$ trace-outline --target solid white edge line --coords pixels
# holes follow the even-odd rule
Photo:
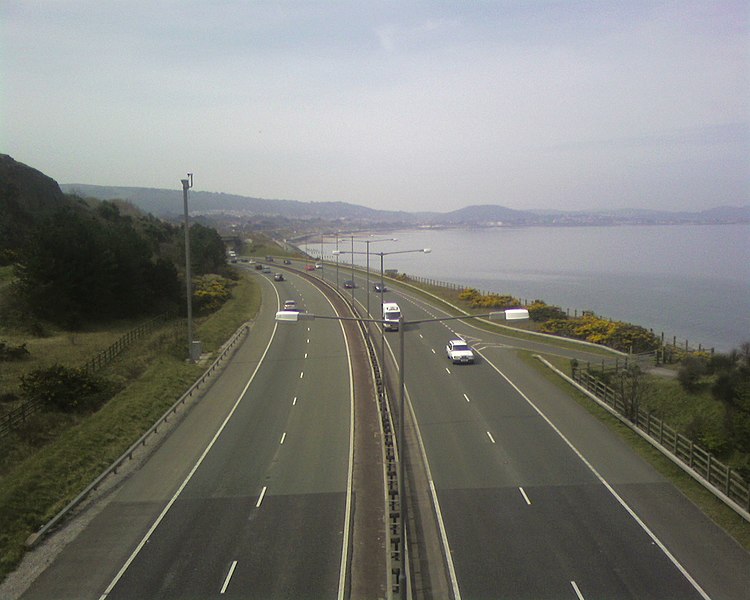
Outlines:
[[[531,505],[531,502],[524,489],[522,488],[524,487],[520,487],[518,488],[524,499],[527,504],[527,505]]]
[[[453,600],[461,600],[461,596],[454,564],[440,505],[431,472],[419,425],[416,418],[408,390],[405,385],[405,394],[408,406],[415,428],[420,450],[425,467],[429,485],[443,549],[444,558],[446,562],[450,581],[453,593]]]
[[[237,565],[237,560],[234,560],[231,565],[231,566],[227,575],[220,591],[220,594],[225,594],[227,588],[229,584],[234,572]]]
[[[580,591],[575,581],[570,581],[570,583],[573,588],[576,595],[579,600],[585,600],[584,597]]]
[[[346,599],[346,574],[348,563],[348,553],[350,540],[352,505],[352,496],[354,453],[354,409],[355,405],[352,360],[349,341],[342,321],[338,321],[344,338],[347,355],[349,374],[350,406],[349,431],[349,450],[345,509],[343,535],[337,599],[342,600]],[[334,312],[336,312],[332,302],[326,297]]]
[[[516,391],[547,423],[570,448],[626,511],[661,550],[678,570],[701,596],[705,600],[711,600],[709,596],[645,523],[604,478],[552,421],[493,363],[483,356],[484,360],[513,387]]]
[[[236,410],[259,370],[272,343],[279,323],[274,322],[273,330],[269,341],[250,378],[214,436],[182,483],[139,543],[98,600],[104,600],[119,581],[139,553],[148,541],[150,537],[169,511],[174,503],[187,485],[221,434]]]
[[[255,506],[258,509],[261,505],[267,490],[267,486],[264,486],[262,489],[258,499]]]
[[[430,488],[437,522],[443,548],[444,559],[448,570],[448,574],[453,595],[453,600],[461,600],[461,595],[459,585],[453,560],[453,554],[448,541],[447,533],[431,471],[420,429],[407,386],[404,386],[406,402],[414,424],[418,441]],[[397,371],[398,371],[398,362],[391,346],[390,341],[386,340],[386,346]],[[446,367],[446,371],[450,374],[450,370]]]
[[[414,424],[426,473],[427,479],[430,486],[433,503],[443,548],[444,559],[446,563],[454,600],[461,600],[461,596],[451,549],[448,541],[447,534],[435,486],[433,481],[424,443],[422,439],[421,432],[413,407],[408,389],[408,386],[404,385],[405,397],[405,402],[408,407],[410,413]],[[390,341],[386,340],[386,346],[393,362],[398,372],[398,362],[391,346]],[[410,581],[410,576],[407,572],[407,581]]]

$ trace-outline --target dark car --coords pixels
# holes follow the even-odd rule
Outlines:
[[[254,268],[257,270],[261,270],[263,269],[263,265],[260,263],[256,263]]]
[[[354,281],[352,280],[347,280],[343,282],[344,287],[347,289],[352,289],[356,287],[356,285]]]
[[[284,259],[282,264],[289,265],[291,264],[291,260],[287,259]]]
[[[274,280],[278,282],[279,281],[284,281],[284,277],[282,273],[276,273],[274,276]]]
[[[378,293],[382,293],[386,291],[387,291],[387,289],[385,285],[380,283],[375,283],[373,286],[374,291]]]

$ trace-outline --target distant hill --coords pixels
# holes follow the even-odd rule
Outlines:
[[[189,195],[189,207],[191,214],[196,213],[210,214],[219,212],[271,216],[279,216],[295,219],[311,219],[316,218],[334,220],[342,218],[357,219],[388,220],[396,222],[413,219],[413,215],[405,212],[381,211],[357,205],[339,202],[304,202],[292,200],[278,200],[257,198],[223,193],[190,190]],[[156,216],[175,217],[183,213],[183,190],[173,190],[133,187],[114,187],[83,184],[62,184],[62,188],[66,193],[106,200],[117,199],[125,200]]]
[[[595,211],[517,210],[498,205],[473,205],[446,213],[428,212],[384,211],[344,202],[308,202],[266,199],[214,192],[190,191],[190,214],[224,214],[238,217],[257,216],[280,217],[285,219],[302,220],[317,219],[331,221],[351,221],[363,226],[370,224],[401,226],[431,226],[440,227],[520,225],[611,225],[630,224],[750,222],[750,206],[734,207],[721,207],[699,212],[676,212],[641,209],[622,209]],[[166,218],[175,218],[182,214],[183,208],[182,190],[173,190],[131,187],[113,187],[82,184],[62,184],[60,188],[67,193],[104,200],[120,199],[130,202],[146,212]]]

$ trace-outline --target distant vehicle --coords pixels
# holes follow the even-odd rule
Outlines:
[[[286,311],[299,311],[296,301],[292,300],[285,300],[283,310]]]
[[[274,262],[274,258],[271,256],[266,256],[266,261],[269,262]]]
[[[284,259],[282,264],[289,265],[291,264],[291,260],[287,259]]]
[[[401,314],[398,304],[394,303],[384,303],[382,306],[383,322],[384,330],[397,331],[399,328],[399,321]]]
[[[305,270],[308,271],[314,271],[316,267],[315,266],[311,264],[307,264],[305,267]]]
[[[375,292],[380,293],[387,291],[385,284],[378,283],[374,283],[373,288]]]
[[[354,281],[352,280],[345,280],[343,283],[344,287],[347,289],[352,289],[356,287],[356,285]]]
[[[277,281],[284,281],[284,277],[282,273],[276,273],[274,276],[274,280]]]
[[[463,339],[455,339],[449,341],[446,347],[446,352],[449,359],[455,364],[460,364],[473,363],[475,359],[472,349],[469,346]]]
[[[323,263],[316,263],[314,268],[317,269],[321,269],[323,265],[321,264]]]
[[[265,273],[271,273],[271,271],[270,267],[266,266],[263,266],[262,268],[262,272]]]
[[[261,270],[263,269],[263,265],[259,263],[256,263],[254,268],[257,270]]]

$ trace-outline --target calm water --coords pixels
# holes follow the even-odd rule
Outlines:
[[[679,340],[727,351],[750,339],[750,225],[574,227],[559,228],[541,227],[464,230],[414,230],[394,232],[397,242],[372,243],[369,250],[387,252],[431,247],[431,254],[413,253],[397,254],[383,258],[385,268],[433,279],[457,283],[486,291],[508,293],[523,299],[539,298],[563,308],[592,310],[600,315],[641,325]],[[339,241],[340,250],[351,250],[350,239]],[[380,257],[371,255],[371,268],[379,269]],[[320,253],[320,244],[311,244],[309,251],[316,255]],[[365,251],[365,244],[355,240],[355,251]],[[355,263],[364,264],[367,257],[355,254]],[[324,255],[330,254],[334,244],[325,244]],[[341,255],[341,262],[351,262],[351,255]]]

